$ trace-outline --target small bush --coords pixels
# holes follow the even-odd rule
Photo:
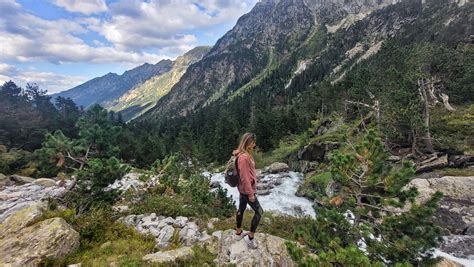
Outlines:
[[[219,188],[213,192],[209,191],[209,179],[201,175],[192,175],[189,179],[182,184],[178,184],[177,192],[175,191],[171,192],[167,190],[168,186],[159,186],[150,193],[146,194],[142,201],[132,206],[132,213],[138,214],[149,213],[154,213],[170,217],[182,216],[206,218],[207,217],[219,217],[224,218],[230,216],[235,210],[234,202],[231,198],[227,196],[225,189]]]

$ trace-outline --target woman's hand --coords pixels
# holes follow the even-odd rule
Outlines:
[[[256,196],[255,198],[255,194],[251,194],[253,195],[249,195],[249,201],[251,202],[255,202]]]

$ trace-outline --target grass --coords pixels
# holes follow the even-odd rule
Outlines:
[[[295,152],[299,149],[300,145],[298,140],[300,135],[294,135],[280,141],[279,146],[274,149],[265,153],[261,153],[257,152],[255,155],[256,164],[256,168],[262,168],[271,164],[275,162],[280,162],[284,161],[286,157],[290,154]]]
[[[288,216],[274,215],[270,213],[264,213],[259,224],[257,231],[258,232],[281,237],[282,238],[295,241],[296,240],[295,235],[298,228],[306,226],[313,219],[309,217],[298,217]],[[235,217],[231,217],[214,223],[213,222],[214,228],[207,230],[211,233],[215,231],[222,230],[235,229]],[[244,214],[243,224],[242,225],[244,230],[249,230],[249,229],[254,212],[248,208]]]
[[[326,171],[326,172],[319,173],[311,175],[312,176],[305,177],[305,179],[299,190],[302,195],[309,198],[314,199],[320,198],[324,196],[325,196],[325,190],[332,176],[330,172]]]

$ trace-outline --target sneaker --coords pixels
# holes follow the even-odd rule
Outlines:
[[[246,232],[245,234],[243,230],[242,230],[239,235],[238,235],[234,233],[234,237],[236,241],[239,241],[244,238],[247,234]]]
[[[248,237],[249,238],[245,239],[247,242],[247,246],[251,249],[257,249],[258,247],[258,243],[256,239],[257,238],[253,238],[252,240]]]

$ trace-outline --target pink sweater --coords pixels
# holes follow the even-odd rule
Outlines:
[[[256,174],[255,163],[253,159],[249,155],[242,153],[238,158],[238,168],[240,177],[240,181],[238,185],[238,189],[241,194],[252,195],[256,193]]]

